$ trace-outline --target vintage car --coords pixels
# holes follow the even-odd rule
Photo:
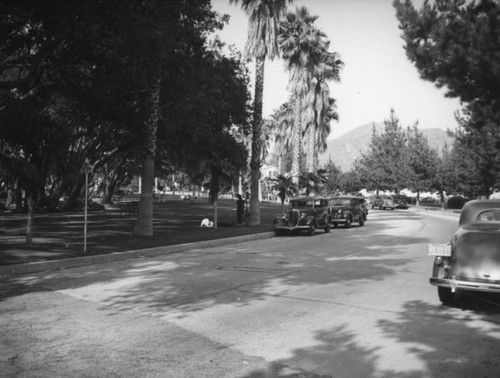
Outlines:
[[[367,218],[368,211],[365,205],[365,201],[364,197],[356,196],[336,196],[328,199],[328,204],[330,215],[330,221],[334,227],[338,227],[339,224],[343,224],[345,228],[351,227],[352,223],[357,222],[361,226],[363,226]]]
[[[442,303],[452,303],[458,290],[491,292],[500,293],[500,200],[475,200],[466,203],[461,213],[458,229],[448,244],[429,244],[429,255],[434,256],[432,275],[430,279],[431,284],[437,286],[439,298]]]
[[[393,197],[389,195],[382,194],[377,196],[372,204],[372,208],[376,208],[377,207],[381,210],[385,209],[389,209],[394,210],[395,206],[394,199]]]
[[[394,198],[395,207],[398,209],[407,209],[409,208],[408,201],[409,203],[409,199],[406,196],[402,195],[395,195]]]
[[[328,204],[328,200],[323,197],[298,197],[290,200],[289,207],[286,213],[276,217],[273,221],[274,228],[276,236],[286,232],[296,233],[302,230],[307,231],[308,235],[313,235],[317,228],[323,228],[326,233],[330,232],[330,223],[327,204]]]

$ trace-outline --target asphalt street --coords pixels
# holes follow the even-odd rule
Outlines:
[[[436,288],[428,284],[433,259],[427,256],[427,243],[448,241],[457,225],[458,215],[441,216],[424,213],[372,210],[364,227],[338,228],[327,234],[320,231],[314,236],[285,236],[239,244],[197,249],[167,255],[87,266],[59,271],[2,278],[0,296],[0,375],[11,377],[65,377],[69,376],[122,377],[150,376],[170,377],[500,377],[500,366],[496,352],[500,344],[500,306],[497,298],[466,296],[453,307],[440,305]]]

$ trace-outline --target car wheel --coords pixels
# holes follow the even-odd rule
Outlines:
[[[312,222],[307,232],[308,232],[309,237],[310,236],[314,235],[316,227],[314,223],[315,222]]]
[[[451,288],[446,287],[442,287],[438,286],[438,294],[440,301],[444,304],[449,304],[454,302],[455,296],[456,293],[452,293]]]
[[[364,226],[365,220],[363,215],[361,215],[360,218],[359,222],[359,226]]]
[[[344,228],[350,228],[352,223],[352,221],[350,217],[347,217],[346,221],[344,226],[346,227]]]
[[[379,210],[383,210],[383,207],[381,206],[379,206]]]
[[[275,236],[281,236],[282,235],[282,231],[280,230],[275,230]]]

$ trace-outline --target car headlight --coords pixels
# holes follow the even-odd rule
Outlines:
[[[300,216],[301,219],[303,219],[307,216],[306,215],[305,213],[301,213]]]
[[[342,214],[343,212],[343,210],[342,209],[338,209],[338,214]]]

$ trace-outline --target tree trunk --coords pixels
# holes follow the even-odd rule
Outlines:
[[[80,177],[77,182],[75,182],[72,186],[69,191],[68,199],[64,207],[65,210],[68,210],[73,211],[77,209],[77,205],[78,199],[80,196],[81,192],[84,187],[84,182],[83,177]]]
[[[263,96],[265,57],[260,58],[256,58],[255,88],[254,103],[254,112],[252,132],[252,151],[250,164],[251,176],[251,187],[250,208],[249,225],[261,225],[260,214],[259,189],[261,161],[261,136],[262,118]]]
[[[306,168],[307,172],[312,173],[316,172],[315,171],[314,162],[315,158],[314,154],[315,146],[315,138],[314,127],[315,126],[311,125],[310,126],[307,133],[307,161]]]
[[[156,152],[156,134],[159,115],[159,107],[161,79],[161,71],[159,65],[154,78],[149,100],[148,107],[149,114],[144,124],[143,132],[144,139],[141,180],[142,185],[140,199],[138,216],[134,230],[134,234],[140,236],[153,236],[153,196],[154,174],[154,160]]]
[[[292,155],[292,180],[298,189],[299,182],[300,168],[300,157],[301,145],[300,147],[301,139],[301,121],[300,102],[296,99],[294,109],[294,122],[292,130],[292,142],[293,146]]]
[[[27,209],[27,213],[26,234],[26,244],[30,245],[33,241],[33,212],[34,214],[33,207],[34,209],[33,202],[33,196],[31,192],[27,192],[26,195]]]
[[[218,221],[218,210],[217,201],[217,197],[215,197],[213,201],[213,229],[217,229]]]
[[[104,189],[103,196],[101,203],[104,204],[111,204],[112,202],[112,197],[116,188],[116,187],[118,180],[118,174],[116,169],[114,170],[113,170],[110,176],[106,174],[106,180]]]

